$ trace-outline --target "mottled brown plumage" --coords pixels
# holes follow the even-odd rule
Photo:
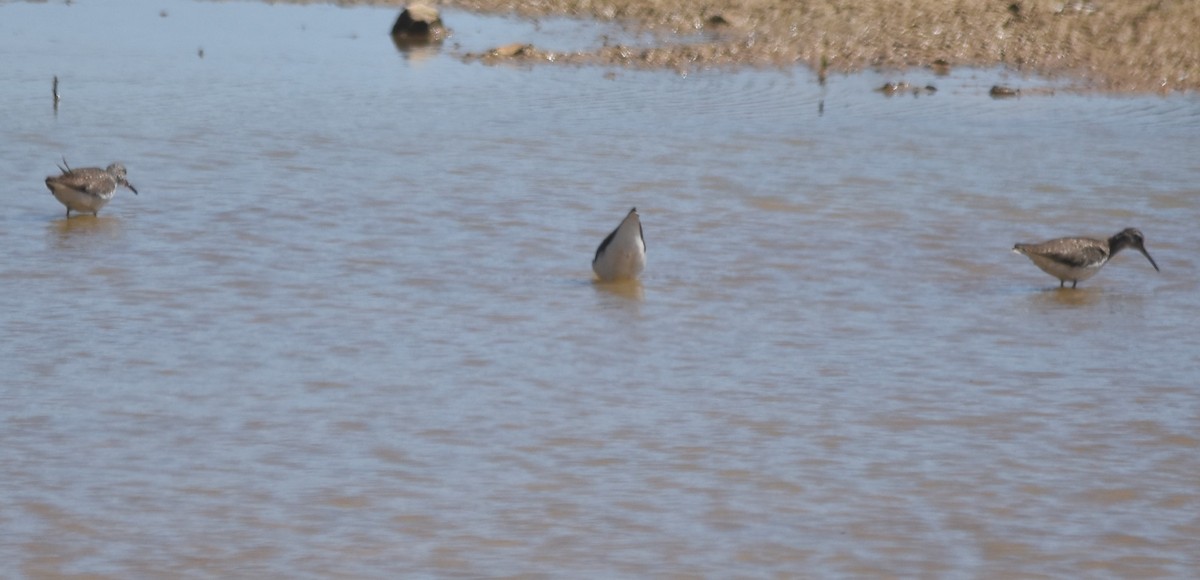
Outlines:
[[[63,174],[46,177],[45,183],[54,196],[67,208],[66,215],[69,219],[71,210],[79,212],[89,212],[95,215],[114,197],[118,185],[126,187],[137,194],[137,190],[126,180],[126,169],[121,163],[112,163],[106,169],[92,168],[71,169],[65,162],[60,168]]]
[[[1077,283],[1093,276],[1117,253],[1127,247],[1133,248],[1145,255],[1155,269],[1159,270],[1158,266],[1145,248],[1143,234],[1135,228],[1127,228],[1106,240],[1077,237],[1055,239],[1035,244],[1018,243],[1014,246],[1013,251],[1027,256],[1041,269],[1060,280],[1060,287],[1064,286],[1066,281],[1072,281],[1072,288],[1076,288]]]

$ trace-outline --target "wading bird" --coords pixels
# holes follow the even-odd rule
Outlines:
[[[646,248],[639,216],[635,208],[632,208],[619,226],[603,240],[597,249],[592,265],[595,273],[603,281],[611,281],[635,279],[644,269]]]
[[[1064,286],[1066,281],[1072,281],[1072,289],[1081,281],[1086,280],[1094,275],[1116,254],[1127,247],[1135,249],[1142,253],[1158,272],[1159,268],[1144,246],[1144,235],[1136,228],[1127,228],[1106,240],[1077,237],[1061,238],[1035,244],[1018,243],[1014,246],[1013,251],[1027,256],[1042,270],[1060,280],[1060,288]]]
[[[137,190],[126,179],[126,169],[121,163],[112,163],[106,169],[94,168],[70,169],[64,158],[63,165],[59,167],[63,174],[46,177],[45,183],[54,196],[67,208],[66,217],[70,218],[70,211],[89,212],[95,216],[114,196],[118,185],[126,187],[137,195]]]

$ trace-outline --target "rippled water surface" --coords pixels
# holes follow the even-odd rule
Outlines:
[[[525,22],[447,12],[455,36],[440,50],[399,52],[386,35],[398,9],[142,0],[122,2],[0,3],[0,525],[0,559],[11,576],[169,577],[624,576],[1191,577],[1200,566],[1200,306],[1196,252],[1200,242],[1200,101],[1196,96],[1114,97],[1028,91],[1053,84],[995,71],[870,73],[818,82],[807,70],[679,73],[463,62],[461,54],[515,41],[568,51],[599,44],[621,32],[570,21]],[[1162,273],[1130,251],[1072,292],[1010,250],[1013,243],[1069,235],[1107,236],[1129,225],[1141,228]],[[99,215],[67,218],[42,182],[64,155],[73,167],[123,161],[140,196],[124,191]],[[590,281],[595,247],[633,205],[642,213],[649,261],[641,284],[605,286]],[[872,89],[890,80],[937,86],[936,94],[886,96]],[[987,88],[998,82],[1028,89],[1017,99],[991,100]],[[58,75],[62,102],[53,108],[50,79]]]

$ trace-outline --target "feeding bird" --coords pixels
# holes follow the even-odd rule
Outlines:
[[[1066,281],[1072,281],[1072,288],[1076,287],[1077,283],[1093,276],[1116,254],[1127,247],[1135,249],[1142,253],[1158,272],[1159,268],[1144,246],[1144,235],[1136,228],[1127,228],[1106,240],[1078,237],[1061,238],[1035,244],[1018,243],[1014,246],[1013,251],[1027,256],[1042,270],[1060,280],[1060,288],[1064,286]]]
[[[66,217],[69,218],[72,210],[79,212],[90,212],[95,216],[114,196],[118,185],[124,186],[137,195],[137,190],[126,179],[126,169],[121,163],[112,163],[106,169],[94,168],[70,169],[64,158],[61,168],[62,174],[45,178],[45,183],[53,195],[67,208]]]
[[[645,253],[646,249],[640,219],[635,207],[631,209],[619,226],[603,240],[597,249],[592,264],[595,274],[603,281],[610,281],[634,279],[643,271],[645,264]]]

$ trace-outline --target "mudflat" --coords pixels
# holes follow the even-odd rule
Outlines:
[[[585,54],[551,55],[534,50],[523,52],[524,58],[592,62],[621,66],[690,69],[712,67],[807,65],[821,72],[850,72],[867,68],[948,67],[1004,67],[1054,78],[1069,78],[1082,89],[1133,93],[1186,91],[1200,89],[1200,2],[1185,0],[1024,0],[1002,1],[954,0],[627,0],[449,0],[438,5],[486,13],[505,13],[531,17],[568,16],[620,21],[628,26],[661,34],[652,46],[605,45]],[[338,0],[339,5],[368,4],[404,6],[406,2],[391,0]]]

